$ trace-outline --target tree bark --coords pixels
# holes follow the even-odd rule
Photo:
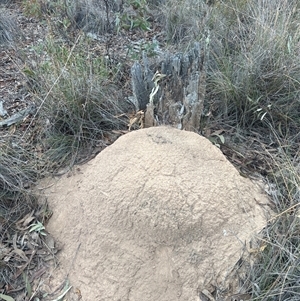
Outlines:
[[[206,90],[206,77],[204,65],[205,56],[202,53],[200,43],[196,43],[187,53],[170,54],[166,54],[161,62],[154,64],[150,69],[147,57],[143,58],[143,65],[137,62],[133,65],[131,69],[133,93],[134,93],[133,100],[137,110],[145,110],[145,127],[153,126],[159,124],[170,124],[175,127],[191,131],[199,131],[201,116],[203,112],[204,99]],[[155,84],[156,73],[165,75],[166,76]],[[159,85],[159,89],[154,91],[157,85]],[[149,104],[150,96],[153,102]]]

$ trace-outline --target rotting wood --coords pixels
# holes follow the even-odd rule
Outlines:
[[[145,110],[145,127],[154,126],[160,124],[170,124],[179,129],[183,129],[191,131],[199,131],[200,123],[203,107],[206,88],[205,59],[204,52],[199,43],[196,43],[187,53],[170,54],[166,54],[162,60],[158,63],[154,64],[150,67],[147,57],[143,56],[143,65],[136,61],[131,69],[133,91],[134,95],[132,98],[137,110]],[[158,82],[155,82],[157,75],[167,75]],[[158,83],[159,89],[152,96],[153,91]],[[149,102],[150,96],[153,101]]]

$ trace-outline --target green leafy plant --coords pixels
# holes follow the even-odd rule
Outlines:
[[[45,236],[47,235],[44,230],[45,230],[45,228],[43,224],[41,222],[37,221],[36,223],[31,224],[29,231],[30,232],[37,232],[37,233],[42,235]]]
[[[124,12],[115,14],[116,15],[115,23],[118,34],[121,29],[129,30],[138,29],[145,31],[151,30],[150,29],[150,24],[148,21],[147,13],[148,15],[147,2],[144,0],[127,0],[125,4],[126,8],[127,8]]]
[[[213,143],[213,144],[220,148],[220,143],[223,144],[225,143],[225,139],[224,136],[219,134],[213,134],[215,133],[211,134],[211,136],[207,138]]]

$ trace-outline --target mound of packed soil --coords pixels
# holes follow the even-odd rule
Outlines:
[[[153,301],[198,300],[199,291],[212,285],[221,286],[227,274],[240,258],[242,247],[265,223],[264,211],[260,204],[268,202],[266,198],[250,180],[240,176],[236,169],[230,164],[218,148],[213,145],[206,139],[196,134],[165,127],[156,127],[132,132],[123,136],[71,176],[64,176],[47,191],[48,199],[53,215],[48,225],[48,230],[64,246],[58,257],[62,263],[56,277],[62,272],[69,273],[70,281],[74,288],[74,293],[70,295],[70,300],[77,300],[80,291],[83,300],[136,301]]]

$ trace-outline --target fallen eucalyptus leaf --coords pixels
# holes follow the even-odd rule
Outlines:
[[[72,287],[71,285],[70,287],[65,290],[62,294],[55,299],[51,301],[60,301],[67,293]]]
[[[16,300],[11,297],[7,295],[1,294],[0,293],[0,298],[6,301],[14,301]]]

